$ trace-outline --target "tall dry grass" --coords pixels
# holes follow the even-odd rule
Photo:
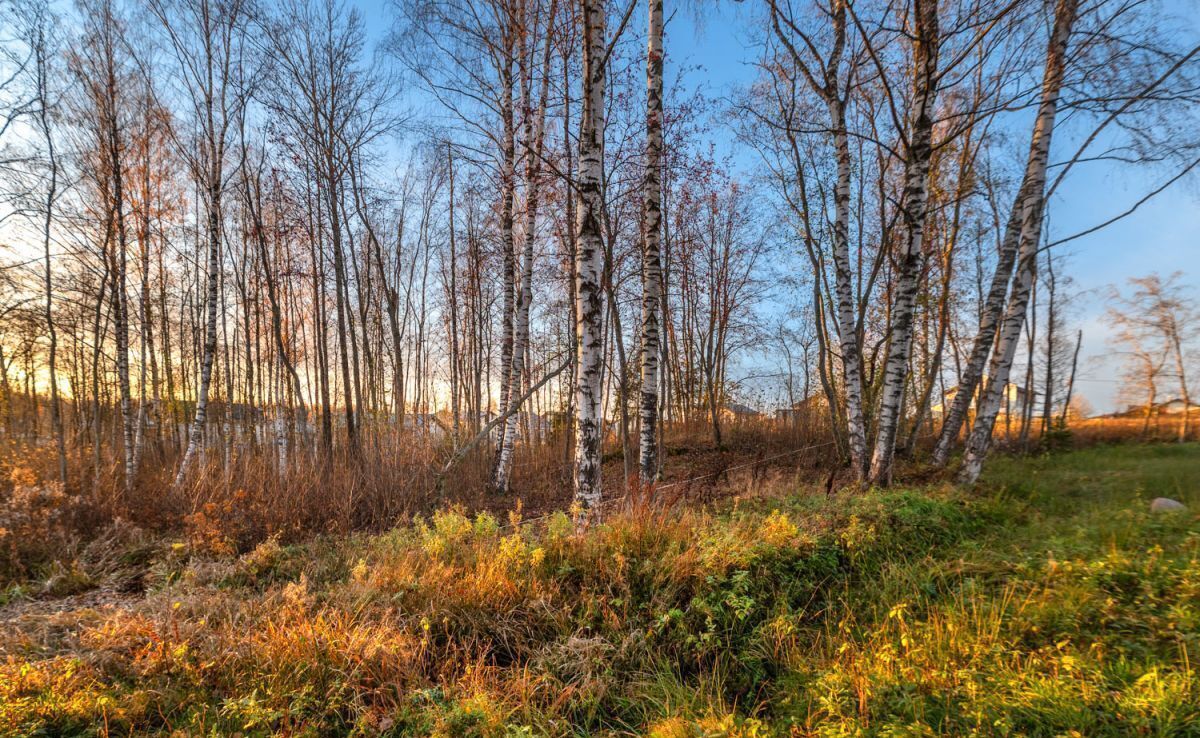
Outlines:
[[[0,578],[28,577],[44,564],[71,556],[116,524],[130,524],[149,531],[184,535],[190,543],[223,554],[241,553],[272,537],[291,542],[313,534],[385,530],[419,515],[451,505],[502,515],[513,509],[531,516],[570,506],[572,445],[569,436],[557,427],[541,435],[539,442],[517,444],[510,495],[498,496],[488,488],[492,454],[486,441],[443,474],[456,444],[446,433],[415,431],[372,421],[362,427],[360,449],[352,455],[343,443],[322,451],[315,438],[293,438],[284,464],[269,436],[219,420],[213,424],[241,441],[225,443],[215,431],[194,473],[178,488],[172,484],[182,445],[168,434],[149,434],[138,477],[126,488],[117,417],[103,417],[99,454],[92,443],[94,429],[69,421],[68,485],[57,485],[57,460],[42,407],[17,407],[13,417],[0,420]],[[708,419],[669,423],[664,430],[661,479],[652,490],[638,485],[635,436],[624,440],[614,427],[604,443],[605,498],[639,504],[703,503],[752,490],[783,475],[830,486],[849,480],[824,417],[780,421],[759,416],[723,418],[721,446],[715,443]],[[1070,427],[1041,434],[1036,422],[1024,441],[1002,423],[997,426],[997,447],[1002,451],[1029,452],[1132,440],[1175,440],[1181,416],[1162,415],[1147,428],[1141,418],[1104,418],[1072,421]],[[901,477],[908,467],[925,479],[920,460],[934,439],[932,427],[918,441],[914,458],[901,463]],[[1190,435],[1200,438],[1200,417]]]
[[[0,436],[0,552],[0,579],[27,577],[46,562],[71,556],[115,524],[131,524],[143,530],[184,534],[190,544],[221,554],[241,553],[272,537],[286,542],[314,534],[385,530],[419,515],[451,505],[503,515],[514,509],[532,516],[571,505],[571,446],[567,434],[553,429],[537,443],[518,443],[509,495],[495,495],[488,487],[493,455],[485,442],[443,473],[456,445],[447,434],[395,429],[384,424],[363,427],[357,454],[340,444],[325,452],[314,439],[293,439],[284,464],[276,447],[241,429],[239,443],[225,443],[214,433],[193,473],[178,488],[172,484],[182,448],[173,438],[149,436],[137,478],[126,488],[123,463],[116,418],[105,418],[102,429],[103,443],[97,454],[90,427],[70,434],[67,486],[58,485],[54,443],[32,423]],[[654,497],[656,504],[710,500],[782,472],[817,479],[836,465],[836,454],[803,450],[829,440],[828,430],[817,424],[778,423],[762,418],[726,421],[722,446],[714,445],[707,422],[668,425],[664,434],[662,496],[639,486],[636,478],[636,446],[627,464],[619,432],[610,432],[604,446],[605,497],[611,499]]]

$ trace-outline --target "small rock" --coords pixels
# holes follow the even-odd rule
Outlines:
[[[1186,506],[1182,503],[1173,499],[1162,497],[1158,497],[1153,500],[1150,505],[1151,512],[1159,513],[1164,512],[1176,512],[1186,510]]]

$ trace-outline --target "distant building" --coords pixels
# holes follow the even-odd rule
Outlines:
[[[407,430],[418,431],[440,437],[445,435],[448,429],[443,424],[440,418],[435,413],[422,413],[406,412],[403,417],[402,426]]]
[[[1184,411],[1184,401],[1180,398],[1175,398],[1156,404],[1151,408],[1151,415],[1182,415]],[[1148,412],[1145,404],[1132,404],[1123,409],[1101,417],[1119,418],[1142,417]],[[1200,412],[1200,407],[1194,402],[1189,405],[1189,414]]]
[[[1010,382],[1006,384],[999,414],[1002,416],[1008,413],[1018,414],[1026,405],[1027,393],[1024,387]],[[930,410],[934,418],[941,418],[952,404],[958,391],[958,387],[952,387],[946,391],[942,401],[933,405]],[[1032,400],[1032,417],[1041,417],[1042,403],[1038,400],[1045,395],[1034,390]],[[972,398],[969,410],[974,412],[976,396]],[[981,387],[986,385],[986,377],[981,383]]]
[[[775,419],[779,421],[797,422],[825,416],[828,408],[827,398],[822,394],[814,394],[788,407],[777,408],[774,413]]]
[[[762,416],[761,412],[749,406],[737,402],[729,401],[722,407],[721,412],[722,420],[728,421],[735,420],[742,420],[758,418]]]
[[[1173,415],[1178,414],[1183,414],[1185,409],[1185,404],[1182,398],[1175,398],[1156,405],[1156,410],[1161,414]],[[1195,407],[1193,404],[1188,406],[1189,415]]]

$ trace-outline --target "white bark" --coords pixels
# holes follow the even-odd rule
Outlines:
[[[1187,382],[1187,376],[1185,359],[1178,327],[1171,321],[1168,339],[1170,344],[1180,387],[1181,397],[1183,403],[1181,424],[1178,433],[1178,442],[1186,442],[1189,432],[1190,411],[1192,403]]]
[[[963,483],[974,483],[978,478],[985,458],[990,448],[994,424],[1002,402],[1022,329],[1036,272],[1038,249],[1040,243],[1047,163],[1066,59],[1069,37],[1076,18],[1078,0],[1058,0],[1054,25],[1049,42],[1040,103],[1029,155],[1029,186],[1015,206],[1021,213],[1020,245],[1016,276],[1000,328],[995,351],[989,366],[987,384],[979,403],[976,421],[969,438],[959,479]]]
[[[217,9],[204,2],[165,3],[161,0],[149,0],[149,8],[160,21],[172,48],[193,106],[192,112],[200,144],[196,149],[180,149],[204,195],[206,216],[205,230],[207,258],[205,294],[206,325],[201,357],[196,407],[188,435],[188,443],[174,481],[175,488],[181,486],[199,455],[205,455],[204,437],[217,338],[218,293],[222,231],[222,197],[225,184],[225,159],[231,122],[246,103],[246,90],[238,86],[234,78],[247,73],[241,56],[245,8],[239,0],[233,0]]]
[[[890,484],[895,443],[907,380],[912,343],[914,317],[923,262],[929,174],[932,155],[933,108],[936,96],[939,34],[936,0],[918,0],[914,5],[916,33],[914,44],[915,85],[911,125],[909,126],[902,208],[906,231],[904,247],[898,259],[899,267],[888,338],[888,345],[878,417],[876,440],[871,462],[870,479],[874,484]]]
[[[995,341],[996,332],[1004,311],[1005,301],[1015,262],[1021,227],[1021,209],[1015,204],[1001,242],[996,269],[984,304],[977,335],[950,408],[944,419],[939,438],[932,457],[935,464],[942,465],[946,462],[959,432],[983,374],[984,367]],[[1028,167],[1016,200],[1017,204],[1025,199],[1031,180]],[[1039,135],[1042,128],[1035,126],[1035,136]]]
[[[173,484],[177,489],[184,482],[197,453],[204,446],[204,434],[207,418],[208,401],[217,341],[217,315],[221,227],[219,210],[221,195],[221,172],[220,159],[215,158],[212,166],[216,171],[215,176],[211,176],[208,185],[208,215],[207,219],[208,257],[205,298],[206,326],[201,361],[201,371],[195,413],[188,435],[188,443]]]
[[[866,472],[866,432],[863,408],[863,373],[853,281],[854,273],[849,246],[849,235],[852,168],[846,112],[846,97],[841,72],[846,43],[847,5],[843,0],[832,0],[830,7],[832,42],[828,58],[815,60],[823,65],[818,74],[811,69],[784,29],[784,25],[794,33],[800,35],[806,48],[815,50],[814,42],[783,14],[774,1],[771,5],[774,31],[808,84],[824,102],[828,111],[836,161],[832,255],[834,267],[835,318],[841,355],[845,400],[847,438],[852,467],[857,478],[861,479]]]
[[[844,108],[839,99],[831,103],[830,110],[835,127],[834,137],[837,161],[837,180],[834,193],[835,215],[833,226],[833,258],[835,269],[836,314],[842,362],[846,411],[847,437],[852,466],[857,478],[861,479],[865,473],[866,439],[863,406],[862,360],[859,345],[853,284],[853,270],[850,257],[849,238],[851,163]]]
[[[648,0],[646,147],[643,186],[643,224],[644,232],[642,270],[641,380],[639,410],[640,430],[640,473],[643,484],[656,480],[658,473],[658,448],[657,439],[659,395],[659,375],[662,260],[661,245],[662,195],[661,172],[663,149],[663,0]]]
[[[501,186],[500,236],[503,253],[503,276],[504,290],[502,320],[502,335],[500,365],[501,370],[499,408],[507,407],[513,381],[520,381],[512,376],[512,363],[514,355],[515,305],[517,288],[514,225],[515,171],[516,158],[513,99],[513,32],[510,18],[503,55],[503,65],[500,71],[502,132],[500,172]]]
[[[449,265],[449,293],[447,297],[447,303],[450,362],[450,393],[452,424],[452,442],[457,445],[460,434],[460,389],[461,383],[460,370],[457,279],[457,248],[456,239],[454,162],[450,144],[447,141],[447,164],[449,191],[448,195]]]
[[[602,430],[603,300],[601,279],[603,255],[601,228],[605,84],[605,8],[602,0],[582,0],[583,32],[583,77],[582,114],[579,149],[577,248],[575,258],[576,341],[577,365],[575,384],[577,423],[575,458],[575,501],[581,512],[577,524],[585,525],[601,500],[600,446]]]
[[[516,310],[507,398],[517,396],[526,368],[526,361],[528,354],[534,254],[540,186],[545,114],[549,85],[550,30],[548,27],[539,101],[535,115],[530,99],[532,92],[532,72],[528,57],[523,49],[522,77],[524,130],[524,144],[526,148],[526,196],[524,212],[525,220],[522,238],[523,243],[520,279],[517,291]],[[505,421],[493,481],[494,491],[502,494],[508,491],[519,418],[519,412],[512,412]],[[552,1],[550,15],[551,23],[556,9]]]
[[[110,222],[116,233],[115,283],[112,295],[115,322],[116,364],[118,377],[122,423],[124,470],[124,489],[130,491],[137,474],[137,463],[129,365],[129,307],[127,284],[128,244],[124,205],[123,150],[118,104],[118,92],[113,44],[111,18],[106,18],[103,47],[106,82],[103,110],[112,198]]]
[[[289,464],[289,442],[288,425],[282,409],[278,409],[274,425],[275,444],[277,451],[277,465],[278,473],[282,476],[287,472]]]
[[[574,358],[569,358],[555,369],[545,374],[540,381],[529,388],[508,407],[481,428],[474,437],[458,448],[447,463],[442,468],[438,475],[440,484],[440,479],[484,439],[490,435],[495,427],[507,421],[510,416],[515,413],[521,404],[556,377],[571,366]]]

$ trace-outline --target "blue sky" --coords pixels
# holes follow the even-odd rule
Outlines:
[[[1139,208],[1134,214],[1096,233],[1057,247],[1057,252],[1067,255],[1066,273],[1075,281],[1072,287],[1078,294],[1072,307],[1070,331],[1084,330],[1077,387],[1100,413],[1116,409],[1120,364],[1113,354],[1105,313],[1104,286],[1154,272],[1164,275],[1183,270],[1186,282],[1200,298],[1200,180],[1193,173]],[[755,74],[749,3],[722,2],[707,6],[701,19],[684,12],[677,15],[668,31],[668,65],[701,65],[702,70],[689,75],[690,82],[711,86],[716,92],[749,82]],[[1172,173],[1108,164],[1094,164],[1076,169],[1063,184],[1051,205],[1049,227],[1051,240],[1077,233],[1122,212],[1163,182]],[[1193,0],[1172,3],[1194,32],[1200,32]]]
[[[1084,330],[1078,389],[1100,413],[1115,409],[1120,363],[1114,358],[1104,315],[1103,287],[1155,271],[1165,275],[1181,269],[1187,282],[1200,297],[1200,179],[1191,175],[1141,207],[1135,214],[1099,232],[1058,247],[1067,257],[1066,274],[1074,280],[1073,288],[1078,294],[1071,309],[1070,331]],[[754,47],[759,34],[751,24],[757,11],[752,0],[741,2],[677,3],[667,0],[666,75],[670,80],[683,68],[687,87],[700,86],[709,94],[719,97],[753,80],[758,49]],[[1065,236],[1094,225],[1122,211],[1160,183],[1170,173],[1109,164],[1094,164],[1078,168],[1063,184],[1050,206],[1050,238]],[[358,6],[365,12],[371,38],[381,39],[392,17],[383,0],[367,0]],[[1168,0],[1166,7],[1174,11],[1185,32],[1200,34],[1200,17],[1195,11],[1195,0]],[[731,136],[718,134],[715,141],[719,154],[730,154],[739,164],[752,165],[753,155],[737,150]],[[630,24],[631,31],[641,34],[645,17],[639,8]]]

